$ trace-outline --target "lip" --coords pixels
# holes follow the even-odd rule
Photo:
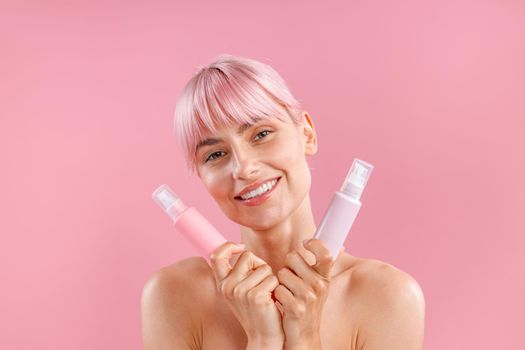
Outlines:
[[[266,201],[277,187],[279,185],[281,177],[276,177],[277,181],[270,191],[268,191],[259,196],[244,200],[240,198],[235,197],[235,200],[239,201],[242,204],[248,206],[255,206],[260,204]],[[267,181],[263,181],[262,183],[266,182]]]
[[[279,176],[277,177],[271,178],[264,180],[259,181],[252,184],[246,187],[241,191],[237,194],[235,196],[236,199],[241,196],[253,190],[254,190],[264,183],[275,179],[279,179],[281,177]]]

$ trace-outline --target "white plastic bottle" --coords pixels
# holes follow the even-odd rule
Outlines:
[[[156,189],[152,195],[155,202],[165,211],[167,215],[171,217],[174,222],[176,231],[187,239],[201,254],[209,263],[210,254],[218,247],[227,241],[225,237],[220,233],[193,207],[187,207],[177,195],[172,191],[168,185],[164,184]]]
[[[328,209],[315,233],[314,238],[322,240],[329,248],[331,252],[333,260],[336,259],[340,251],[352,225],[361,207],[360,198],[372,171],[373,166],[359,159],[355,159],[340,190],[334,194]]]

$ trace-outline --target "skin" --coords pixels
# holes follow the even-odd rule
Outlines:
[[[220,142],[199,148],[196,154],[198,174],[204,186],[226,215],[240,226],[243,249],[230,242],[224,244],[212,253],[209,266],[203,258],[191,258],[162,269],[149,278],[142,295],[142,320],[145,349],[178,348],[206,349],[228,340],[238,348],[261,349],[422,349],[423,341],[425,303],[421,288],[412,277],[391,265],[372,259],[361,259],[342,251],[334,260],[324,242],[312,238],[316,230],[309,198],[311,178],[306,158],[317,153],[317,139],[312,121],[307,112],[302,112],[302,123],[295,124],[290,120],[281,121],[275,118],[260,121],[239,133],[238,126],[222,129],[210,137],[221,138]],[[242,189],[256,181],[277,177],[282,177],[268,200],[257,206],[247,206],[234,198]],[[217,332],[217,325],[232,325]]]

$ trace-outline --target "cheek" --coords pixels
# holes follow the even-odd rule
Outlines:
[[[227,183],[220,174],[212,172],[207,172],[201,176],[202,182],[207,190],[217,202],[219,202],[228,195],[228,190],[226,185]]]
[[[303,146],[301,143],[301,139],[295,134],[291,134],[283,144],[282,144],[278,153],[282,164],[286,164],[288,168],[294,172],[301,172],[304,166],[305,162],[305,156]]]
[[[272,149],[271,154],[271,158],[275,167],[283,170],[289,180],[289,186],[291,186],[293,190],[301,192],[301,196],[309,189],[311,176],[308,164],[305,157],[304,150],[300,141],[295,135],[291,135],[284,141],[276,144]]]
[[[301,158],[304,157],[301,147],[300,143],[297,142],[296,136],[290,133],[286,135],[281,135],[279,142],[272,143],[271,148],[264,150],[271,160],[272,159],[275,165],[283,169],[289,169],[294,167],[301,162]]]

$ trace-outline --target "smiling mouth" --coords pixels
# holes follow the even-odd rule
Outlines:
[[[262,197],[267,194],[273,191],[273,190],[277,185],[279,182],[281,178],[282,177],[279,177],[275,179],[275,183],[269,189],[266,185],[262,192],[256,194],[252,193],[250,197],[246,198],[246,196],[242,196],[245,198],[241,198],[241,196],[237,196],[233,198],[236,200],[243,201],[247,201],[247,202],[257,198]]]

